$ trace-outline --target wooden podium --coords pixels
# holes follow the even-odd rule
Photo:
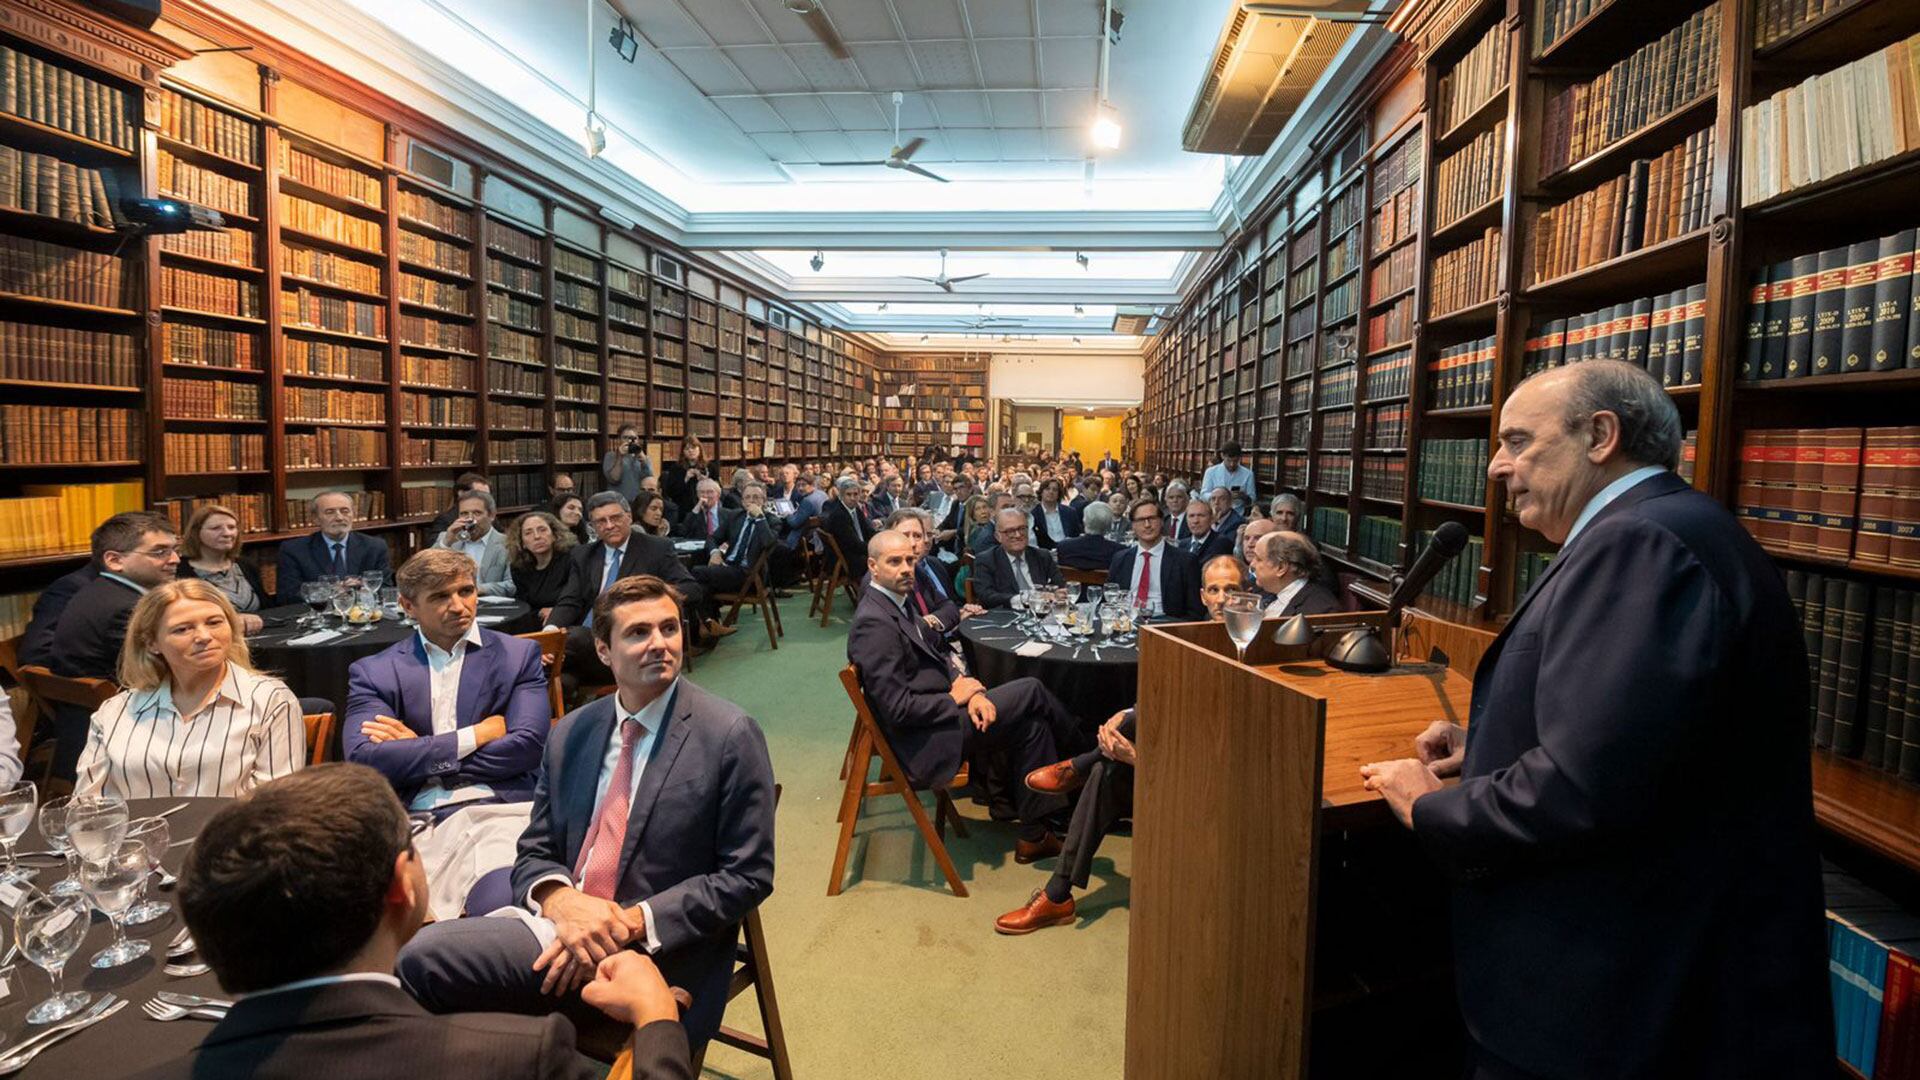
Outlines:
[[[1412,756],[1412,739],[1436,718],[1466,722],[1472,671],[1493,635],[1409,614],[1399,638],[1401,654],[1445,655],[1445,662],[1404,663],[1384,675],[1348,674],[1269,640],[1278,623],[1270,619],[1240,664],[1222,623],[1195,623],[1148,627],[1141,636],[1126,1059],[1129,1080],[1185,1080],[1194,1076],[1282,1080],[1305,1075],[1312,1010],[1318,856],[1323,829],[1379,821],[1389,813],[1382,801],[1362,787],[1358,767],[1370,761]],[[1321,625],[1380,620],[1378,612],[1313,617]]]

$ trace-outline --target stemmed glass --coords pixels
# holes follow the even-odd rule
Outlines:
[[[331,609],[344,628],[347,622],[347,614],[353,605],[355,594],[353,587],[343,582],[336,585],[329,597]]]
[[[1222,606],[1222,617],[1229,635],[1237,647],[1239,662],[1244,663],[1246,649],[1257,635],[1263,621],[1263,612],[1259,595],[1250,593],[1236,592],[1229,595]]]
[[[126,915],[143,893],[150,870],[146,844],[127,840],[100,857],[82,859],[81,880],[86,893],[95,908],[107,916],[112,927],[113,939],[109,946],[93,956],[90,964],[97,969],[116,967],[148,954],[152,944],[144,939],[128,939],[125,930]]]
[[[127,832],[127,843],[138,843],[146,852],[149,872],[154,875],[164,874],[162,860],[170,846],[170,828],[167,818],[149,817],[132,821]],[[129,910],[124,920],[126,925],[144,925],[160,918],[172,910],[169,903],[155,899],[145,899]]]
[[[130,811],[124,799],[106,796],[74,797],[68,808],[66,827],[67,839],[83,865],[106,858],[120,847],[126,838],[130,822]]]
[[[66,871],[66,876],[48,891],[55,897],[69,897],[78,895],[81,891],[73,847],[68,840],[67,825],[70,807],[73,801],[72,796],[59,796],[41,805],[38,813],[39,829],[51,848],[62,855]]]
[[[360,572],[361,587],[370,590],[376,594],[380,591],[385,582],[385,571],[373,569]]]
[[[48,973],[51,985],[50,996],[27,1014],[29,1024],[50,1023],[73,1015],[92,1001],[86,991],[63,992],[65,965],[82,944],[89,925],[90,910],[87,898],[79,896],[54,896],[31,890],[18,904],[14,920],[16,940],[23,955]]]
[[[0,847],[4,847],[7,869],[0,873],[0,883],[13,884],[31,880],[36,876],[37,871],[19,866],[14,853],[18,840],[32,822],[35,815],[38,791],[35,784],[27,780],[15,783],[0,791]]]
[[[1051,591],[1038,589],[1028,596],[1028,608],[1032,615],[1036,626],[1036,635],[1046,635],[1046,622],[1052,612],[1053,598]]]
[[[300,622],[302,626],[312,628],[324,626],[326,611],[333,593],[332,585],[323,580],[314,580],[302,583],[300,594],[303,601],[307,603],[310,609],[310,614],[301,618]]]

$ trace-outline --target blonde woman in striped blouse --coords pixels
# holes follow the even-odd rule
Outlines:
[[[126,688],[95,711],[79,767],[75,795],[106,793],[126,798],[235,796],[301,768],[305,762],[305,725],[297,698],[283,682],[254,670],[235,610],[222,591],[202,581],[185,578],[149,590],[131,613],[119,662],[119,681]]]

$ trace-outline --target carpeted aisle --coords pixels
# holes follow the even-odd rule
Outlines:
[[[765,730],[783,798],[778,814],[776,889],[762,910],[794,1075],[801,1080],[1119,1077],[1123,1065],[1130,839],[1115,835],[1104,845],[1077,924],[1013,939],[993,932],[993,917],[1022,904],[1055,865],[1020,866],[1012,861],[1013,830],[988,821],[985,808],[960,799],[972,838],[949,845],[970,897],[952,896],[897,797],[864,815],[843,894],[826,897],[842,783],[837,777],[853,716],[836,674],[845,663],[844,596],[828,629],[805,617],[806,594],[781,602],[786,635],[774,652],[756,616],[743,611],[740,631],[694,663],[693,681],[743,706]],[[767,1062],[716,1043],[705,1061],[707,1077],[771,1078]],[[732,1003],[728,1024],[758,1032],[759,1018],[749,991]]]

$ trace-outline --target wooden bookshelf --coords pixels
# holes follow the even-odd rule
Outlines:
[[[961,445],[977,455],[986,453],[990,394],[989,374],[990,362],[986,355],[888,355],[876,358],[875,392],[879,399],[880,453],[894,459],[919,457],[926,448]]]

